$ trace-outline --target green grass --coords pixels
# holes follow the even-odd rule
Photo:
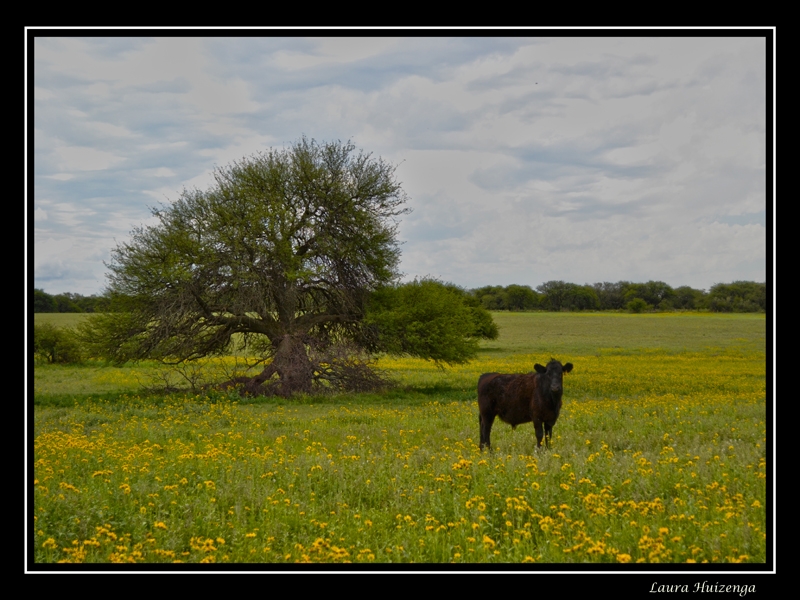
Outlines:
[[[35,366],[33,551],[36,562],[120,562],[521,563],[765,563],[767,542],[766,495],[767,452],[765,322],[763,315],[668,315],[496,313],[502,336],[486,344],[476,362],[442,371],[423,361],[384,358],[380,363],[399,383],[389,393],[245,400],[226,394],[156,396],[139,392],[135,380],[157,368],[150,364],[111,369],[98,364],[79,367]],[[552,356],[576,365],[565,379],[564,407],[549,451],[534,451],[535,437],[530,423],[514,429],[498,421],[492,433],[494,452],[480,452],[475,385],[481,371],[524,371]]]
[[[765,351],[766,335],[766,317],[762,314],[664,313],[646,314],[602,313],[492,312],[493,317],[501,330],[499,340],[483,342],[483,351],[500,356],[516,353],[532,353],[543,357],[593,354],[605,352],[627,352],[657,348],[674,352],[707,350],[711,348],[744,348]]]
[[[759,354],[766,352],[766,320],[764,315],[752,314],[668,313],[649,315],[634,315],[614,313],[558,313],[532,312],[526,313],[492,312],[501,332],[498,340],[483,341],[478,360],[467,365],[439,370],[430,361],[410,360],[406,369],[392,360],[390,371],[405,388],[403,392],[415,398],[468,399],[473,394],[476,377],[489,368],[480,365],[529,354],[530,361],[496,369],[517,372],[532,371],[534,362],[545,363],[551,356],[566,362],[577,356],[611,357],[617,355],[633,355],[656,351],[671,353],[702,352]],[[81,366],[35,365],[34,394],[36,403],[47,403],[49,398],[115,392],[136,393],[144,387],[154,387],[163,382],[164,367],[149,361],[122,367],[112,367],[96,360]],[[76,313],[35,314],[36,319],[49,320],[63,326],[73,326],[88,315]],[[172,378],[173,383],[180,383],[179,378]]]
[[[68,327],[72,328],[76,326],[82,321],[92,315],[89,313],[34,313],[34,323],[37,324],[51,323],[60,327]]]

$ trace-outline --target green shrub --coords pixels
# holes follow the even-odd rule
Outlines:
[[[367,323],[377,334],[379,347],[391,354],[416,356],[451,365],[464,363],[475,357],[479,348],[479,339],[497,339],[499,331],[490,314],[482,306],[477,299],[456,286],[431,279],[422,279],[400,285],[383,287],[372,294],[368,311]]]
[[[635,313],[640,313],[650,309],[651,305],[644,300],[640,298],[635,298],[627,303],[626,307],[630,312]]]
[[[33,350],[36,357],[49,363],[76,363],[82,361],[82,353],[80,345],[72,329],[66,329],[57,327],[51,323],[34,324]]]

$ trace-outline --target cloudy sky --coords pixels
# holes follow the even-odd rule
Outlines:
[[[521,37],[276,37],[280,32],[266,32],[263,37],[139,37],[134,29],[129,37],[36,37],[28,62],[33,65],[33,161],[26,216],[33,224],[34,286],[49,292],[100,293],[111,248],[126,240],[133,226],[152,222],[149,208],[176,200],[184,188],[207,188],[212,170],[263,149],[287,147],[304,135],[319,141],[346,140],[395,164],[412,211],[400,224],[404,280],[428,275],[469,288],[516,283],[534,287],[553,279],[576,283],[657,280],[704,289],[721,282],[766,279],[766,194],[766,129],[766,60],[768,51],[764,37]]]

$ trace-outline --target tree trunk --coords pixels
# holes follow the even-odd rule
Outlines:
[[[218,385],[222,389],[237,389],[242,396],[262,396],[278,395],[284,397],[289,397],[297,393],[311,394],[326,389],[365,392],[384,390],[390,383],[383,373],[374,371],[370,361],[360,357],[354,347],[340,345],[327,348],[320,354],[319,350],[315,351],[309,356],[305,335],[287,334],[274,340],[275,354],[272,361],[255,377],[236,377]],[[278,378],[272,379],[276,373]],[[314,387],[321,383],[318,389]]]
[[[277,391],[279,395],[287,397],[295,393],[311,393],[314,370],[304,343],[302,337],[286,334],[278,341],[277,350],[272,362],[253,381],[256,385],[260,385],[268,380],[274,373],[278,373],[280,380]]]

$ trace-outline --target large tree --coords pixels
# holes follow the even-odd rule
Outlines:
[[[327,376],[332,380],[342,375],[331,371],[331,356],[315,361],[313,356],[348,341],[352,347],[376,349],[377,340],[363,324],[367,298],[372,291],[397,279],[399,252],[396,236],[397,217],[405,212],[406,196],[395,176],[395,166],[356,149],[351,143],[320,143],[303,138],[288,148],[253,155],[213,171],[214,183],[206,190],[184,190],[177,202],[152,210],[157,223],[135,229],[130,240],[117,246],[112,252],[107,293],[119,309],[93,321],[93,334],[116,360],[155,358],[166,360],[189,360],[229,351],[232,339],[242,340],[269,360],[262,373],[249,383],[252,389],[272,382],[273,391],[283,394],[311,391],[314,380]]]
[[[498,335],[489,315],[462,291],[451,290],[446,296],[432,283],[414,301],[431,304],[433,313],[452,329],[467,318],[471,326],[456,328],[454,336],[464,338],[465,353],[440,353],[441,344],[454,344],[453,336],[441,336],[427,344],[408,334],[386,311],[407,311],[407,295],[396,286],[398,261],[397,218],[406,212],[406,198],[391,164],[356,149],[351,143],[320,143],[304,138],[288,148],[261,153],[214,170],[214,183],[206,190],[185,190],[176,202],[154,210],[155,224],[134,229],[130,239],[112,250],[106,294],[112,309],[91,318],[82,329],[84,342],[95,352],[119,361],[149,358],[180,362],[229,352],[237,344],[245,344],[252,355],[263,360],[264,370],[252,377],[241,376],[228,382],[254,394],[312,392],[316,383],[329,388],[364,390],[383,383],[370,367],[369,352],[384,350],[415,355],[445,363],[462,362],[477,350],[473,338]],[[375,319],[367,319],[368,306],[380,307]]]

